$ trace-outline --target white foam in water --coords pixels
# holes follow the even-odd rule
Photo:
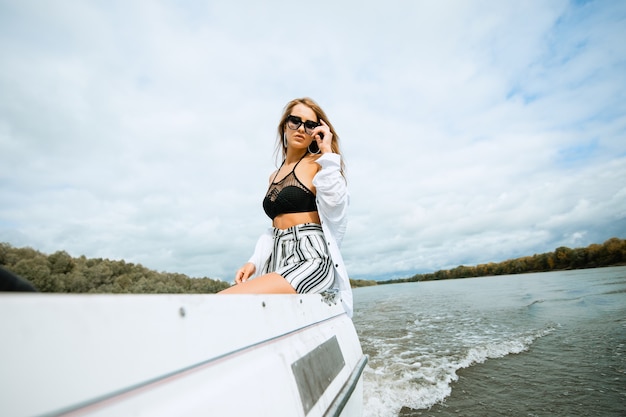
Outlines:
[[[587,329],[590,313],[611,318],[613,311],[623,312],[624,267],[613,270],[622,280],[615,284],[610,276],[612,293],[619,291],[620,298],[598,298],[593,286],[603,282],[599,271],[561,272],[513,277],[500,277],[403,284],[360,290],[356,305],[354,318],[364,351],[370,358],[364,374],[364,417],[397,417],[403,407],[424,410],[444,401],[455,391],[459,370],[496,358],[504,358],[527,351],[539,338],[555,332],[558,337],[578,329]],[[619,384],[623,366],[624,342],[617,334],[622,328],[612,322],[608,336],[605,328],[597,330],[607,340],[589,341],[582,336],[577,347],[586,363],[603,364],[606,375],[615,375],[609,380],[600,379],[595,371],[588,392],[579,382],[587,379],[589,369],[581,369],[571,380],[557,373],[550,376],[554,389],[546,389],[553,396],[560,392],[559,381],[563,381],[565,390],[592,395],[596,402],[587,401],[588,406],[578,413],[578,404],[572,403],[565,415],[617,415],[621,390]],[[545,402],[535,407],[535,414],[555,414],[549,393]],[[606,351],[596,352],[593,358],[587,358],[587,351],[612,344],[609,352],[616,352],[608,359]],[[526,386],[526,395],[532,396],[541,380]],[[559,342],[547,341],[543,348],[558,349]],[[528,414],[530,410],[517,408],[510,415]],[[581,300],[594,306],[579,306]],[[488,392],[480,401],[490,401]],[[578,363],[568,355],[568,363]],[[580,315],[585,316],[585,324],[578,319]],[[563,328],[554,321],[566,323]]]
[[[458,379],[457,371],[492,358],[499,358],[507,355],[520,353],[528,349],[534,340],[551,332],[551,327],[533,333],[509,336],[508,340],[494,341],[492,337],[465,334],[466,347],[453,351],[454,342],[448,345],[448,349],[435,349],[431,346],[427,348],[397,351],[404,343],[396,343],[401,339],[371,341],[379,353],[370,359],[370,364],[366,367],[364,377],[364,417],[396,417],[403,406],[415,409],[426,409],[442,401],[451,394],[451,384]],[[471,340],[471,346],[467,346],[467,340]]]

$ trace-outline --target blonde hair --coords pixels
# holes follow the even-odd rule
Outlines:
[[[287,119],[294,107],[299,104],[305,105],[315,113],[317,118],[317,123],[321,118],[327,124],[333,136],[332,138],[331,147],[332,152],[341,155],[339,144],[339,137],[325,113],[319,105],[312,99],[308,97],[304,97],[291,100],[284,108],[283,113],[278,126],[278,132],[276,150],[276,154],[282,153],[282,159],[286,158],[286,153],[287,149],[284,143],[283,138]],[[341,172],[345,177],[344,172],[345,167],[342,157],[341,164]]]

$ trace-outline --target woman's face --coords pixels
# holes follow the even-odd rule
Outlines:
[[[306,132],[305,125],[306,121],[318,122],[315,112],[307,106],[303,104],[297,104],[292,110],[289,115],[294,116],[300,119],[302,123],[296,130],[292,130],[287,122],[284,130],[286,134],[288,144],[293,147],[301,149],[307,148],[311,144],[313,137]]]

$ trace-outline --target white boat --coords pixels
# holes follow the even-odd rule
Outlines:
[[[362,372],[368,359],[363,353],[353,324],[339,303],[332,302],[319,295],[93,295],[0,293],[0,415],[13,417],[38,416],[360,416],[362,412]]]

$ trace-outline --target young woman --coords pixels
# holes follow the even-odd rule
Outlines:
[[[337,135],[326,115],[319,105],[309,98],[291,100],[286,106],[278,127],[278,148],[282,151],[283,161],[279,169],[270,175],[267,193],[263,201],[263,208],[272,221],[272,227],[258,239],[253,256],[235,273],[235,285],[221,292],[225,294],[248,293],[275,293],[282,294],[338,292],[348,315],[352,316],[352,296],[349,280],[339,248],[345,232],[347,223],[346,214],[349,200]]]

